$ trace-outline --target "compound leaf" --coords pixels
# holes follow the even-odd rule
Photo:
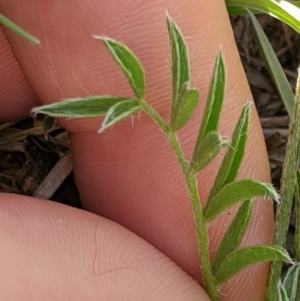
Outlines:
[[[111,107],[120,102],[132,100],[128,98],[119,97],[117,96],[104,95],[102,96],[92,96],[84,98],[76,98],[63,100],[60,102],[55,103],[34,108],[31,113],[37,114],[40,113],[55,117],[83,118],[86,117],[95,117],[105,115]]]

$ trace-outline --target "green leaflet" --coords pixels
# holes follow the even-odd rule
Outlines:
[[[239,202],[247,200],[255,197],[260,196],[264,197],[268,199],[273,199],[278,202],[279,197],[273,186],[271,184],[258,182],[253,180],[240,180],[242,181],[232,182],[223,187],[212,199],[211,202],[206,204],[203,211],[204,216],[209,223],[211,221],[224,211],[228,209]]]
[[[253,34],[261,56],[265,63],[268,69],[273,81],[289,115],[291,116],[294,103],[294,94],[284,72],[273,49],[264,32],[256,18],[250,10],[246,9],[250,17],[251,22],[253,30]]]
[[[132,100],[128,98],[119,97],[117,96],[104,95],[102,96],[92,96],[84,98],[78,98],[63,100],[63,101],[52,104],[41,106],[33,109],[32,113],[36,114],[41,113],[56,117],[82,118],[87,117],[93,117],[105,115],[111,107],[117,103],[125,101]]]
[[[36,45],[40,44],[40,41],[35,37],[21,28],[2,14],[0,14],[0,26],[1,24],[7,28],[11,31],[28,41],[33,44]]]
[[[240,167],[243,157],[245,149],[246,142],[248,134],[248,129],[250,109],[250,103],[247,103],[244,107],[238,122],[236,125],[234,132],[232,136],[232,141],[230,145],[227,150],[226,154],[223,159],[220,167],[217,174],[213,187],[210,192],[207,202],[206,206],[209,206],[209,204],[214,195],[221,190],[223,186],[234,181]]]
[[[203,117],[198,136],[196,142],[192,159],[192,161],[196,161],[195,158],[196,154],[199,153],[199,149],[202,142],[204,138],[209,132],[213,131],[217,131],[221,112],[222,107],[224,99],[226,80],[226,76],[225,67],[221,52],[219,52],[216,58],[213,74],[211,80],[209,92],[205,110],[203,114]]]
[[[141,105],[138,101],[129,100],[127,101],[119,102],[109,109],[109,110],[106,115],[101,127],[98,132],[100,133],[106,130],[111,127],[115,124],[124,119],[132,115],[136,112],[140,110],[141,110],[142,106]]]
[[[219,153],[224,147],[229,145],[229,141],[224,141],[219,133],[215,131],[212,131],[206,135],[202,142],[198,148],[197,153],[194,154],[194,161],[191,162],[191,166],[195,173],[197,173],[200,171],[210,163]]]
[[[177,101],[177,105],[175,106],[174,110],[176,110],[173,115],[173,119],[171,120],[170,127],[173,132],[177,132],[180,129],[188,122],[195,110],[199,101],[199,91],[196,89],[185,89],[185,87],[184,87],[180,94]]]
[[[190,80],[190,76],[189,63],[187,49],[185,42],[181,33],[179,29],[168,14],[166,18],[170,41],[171,45],[172,55],[172,95],[171,118],[171,124],[174,125],[176,114],[179,110],[178,105],[179,100],[180,102],[180,95],[182,91],[189,89]]]
[[[144,96],[145,90],[145,76],[144,71],[139,61],[132,51],[126,46],[119,42],[107,37],[101,37],[93,36],[96,38],[101,39],[108,50],[116,62],[121,68],[125,75],[138,100],[142,100]]]
[[[240,207],[237,213],[225,234],[218,249],[212,264],[213,274],[217,272],[225,258],[236,249],[237,249],[246,231],[250,221],[251,220],[253,204],[253,199],[245,201]]]
[[[240,272],[248,267],[252,266],[259,263],[271,261],[283,261],[291,264],[293,263],[289,255],[285,249],[279,247],[273,246],[254,246],[237,250],[232,252],[224,261],[216,274],[215,278],[217,286],[220,286],[227,281]]]
[[[173,132],[177,132],[179,130],[188,122],[197,106],[199,99],[199,90],[190,88],[190,71],[187,47],[183,37],[179,29],[168,14],[167,16],[167,23],[172,53],[172,99],[171,114],[170,127]]]

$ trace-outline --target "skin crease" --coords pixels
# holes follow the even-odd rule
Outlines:
[[[209,300],[200,288],[184,271],[202,284],[197,255],[194,225],[181,171],[165,138],[149,118],[143,114],[137,118],[123,122],[100,136],[96,132],[102,119],[82,120],[59,120],[69,130],[76,179],[84,207],[95,214],[26,197],[2,194],[0,201],[1,239],[6,247],[0,251],[2,265],[0,280],[3,284],[5,300],[97,300],[140,300],[146,296],[153,300]],[[171,85],[170,54],[165,16],[165,9],[179,25],[189,47],[193,86],[201,90],[200,104],[192,119],[178,134],[186,155],[190,158],[207,97],[208,87],[216,53],[221,47],[227,70],[227,84],[226,97],[220,124],[220,134],[230,136],[245,103],[252,98],[240,61],[223,1],[190,0],[183,2],[178,0],[146,1],[73,1],[72,5],[62,0],[42,1],[34,0],[9,2],[0,0],[0,12],[42,40],[37,48],[8,32],[1,36],[1,60],[9,74],[0,81],[0,108],[5,107],[0,113],[1,122],[28,116],[28,108],[36,104],[36,98],[45,104],[64,98],[101,94],[133,95],[124,76],[100,42],[91,35],[105,35],[124,42],[137,55],[145,69],[147,82],[146,100],[168,121]],[[249,135],[245,158],[238,177],[270,181],[268,163],[262,133],[254,106],[252,107]],[[267,276],[267,265],[259,265],[244,271],[220,288],[220,300],[263,300]],[[272,238],[273,226],[272,203],[264,200],[256,200],[253,219],[241,245],[269,244]],[[210,224],[210,250],[213,255],[236,210],[234,207]],[[203,204],[208,194],[220,162],[221,155],[199,175],[199,192]],[[133,267],[93,277],[95,248],[100,255],[96,263],[106,271],[119,267]],[[19,107],[20,96],[24,101]],[[113,294],[117,286],[119,291]]]

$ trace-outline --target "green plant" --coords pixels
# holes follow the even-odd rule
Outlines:
[[[292,206],[293,196],[296,192],[297,184],[297,168],[298,170],[297,162],[299,157],[300,141],[300,88],[299,75],[296,90],[295,104],[290,121],[290,133],[287,146],[285,162],[284,162],[282,179],[280,192],[281,198],[281,205],[277,207],[274,237],[274,243],[279,246],[285,246],[286,238]],[[287,293],[281,296],[282,300],[296,301],[296,295],[299,294],[299,286],[297,289],[299,266],[294,267],[292,266],[289,271],[283,284],[278,283],[281,272],[281,264],[274,261],[271,265],[269,276],[269,283],[266,294],[265,300],[276,300],[276,286],[279,286],[280,293]],[[292,283],[295,285],[286,285],[286,283]],[[300,229],[296,228],[296,235]]]
[[[283,281],[279,281],[281,269],[280,259],[292,262],[283,249],[294,195],[297,220],[295,237],[296,261],[300,262],[300,174],[296,165],[299,155],[299,98],[300,92],[299,81],[294,95],[282,69],[262,29],[253,14],[264,13],[270,14],[300,32],[300,1],[251,0],[225,0],[229,15],[248,14],[251,22],[255,39],[261,55],[269,71],[277,89],[291,118],[289,143],[288,143],[280,194],[282,200],[277,209],[274,243],[277,247],[264,247],[258,246],[238,249],[240,241],[246,230],[251,217],[254,196],[266,195],[277,200],[277,195],[271,186],[251,180],[234,181],[243,156],[247,133],[250,105],[246,105],[242,112],[231,141],[223,140],[218,131],[218,126],[223,100],[226,76],[222,55],[218,54],[211,82],[209,96],[204,116],[195,145],[193,156],[190,162],[185,158],[175,133],[185,125],[193,113],[199,100],[199,90],[190,87],[189,63],[187,51],[182,35],[171,19],[167,18],[168,26],[172,49],[173,61],[172,69],[173,75],[172,107],[170,122],[166,123],[153,108],[144,102],[145,81],[143,69],[134,54],[125,46],[109,38],[100,38],[124,72],[137,98],[132,99],[116,96],[96,96],[80,99],[73,99],[35,109],[35,113],[41,112],[52,116],[80,118],[106,115],[99,132],[102,132],[124,119],[139,111],[146,113],[154,120],[166,136],[172,147],[182,169],[191,201],[198,237],[198,247],[202,270],[207,291],[213,300],[218,300],[217,288],[243,268],[262,261],[274,261],[271,265],[269,282],[265,300],[272,301],[278,300],[289,301],[300,300],[299,263],[292,265]],[[241,203],[239,210],[224,237],[213,261],[209,262],[207,225],[219,214],[237,202]],[[205,207],[201,207],[195,179],[196,174],[212,161],[223,148],[228,148]],[[40,42],[1,14],[0,14],[0,23],[32,43]],[[237,192],[237,197],[233,198],[233,192]],[[250,194],[244,193],[246,188]],[[233,261],[236,268],[232,268]]]
[[[296,95],[294,95],[281,66],[268,40],[253,13],[257,13],[266,12],[282,21],[290,26],[299,33],[300,31],[299,21],[300,9],[300,1],[275,1],[271,0],[263,1],[254,1],[250,2],[246,0],[238,1],[227,0],[226,2],[229,13],[247,13],[249,16],[253,31],[253,35],[261,56],[267,67],[279,94],[284,103],[287,111],[290,116],[289,137],[286,152],[286,157],[284,162],[280,193],[281,201],[277,208],[275,230],[273,243],[279,246],[285,247],[286,239],[292,207],[293,197],[295,193],[296,228],[295,235],[295,239],[296,261],[299,262],[300,257],[299,230],[300,232],[299,189],[297,184],[297,163],[299,156],[299,96],[300,92],[299,87],[299,76],[297,82]],[[279,280],[281,274],[282,264],[279,262],[272,262],[270,267],[268,284],[265,297],[265,301],[276,301],[278,294],[275,287],[278,287],[279,293],[279,300],[286,300],[293,301],[300,300],[300,287],[299,269],[299,265],[292,266],[287,274],[282,284]],[[295,285],[286,285],[292,283]],[[250,9],[242,8],[246,7]]]
[[[298,32],[300,32],[300,28],[299,11],[295,5],[295,4],[299,6],[299,1],[291,1],[294,3],[292,4],[288,1],[282,0],[276,1],[278,0],[225,0],[226,4],[229,14],[234,14],[245,13],[245,8],[250,9],[257,13],[266,13],[280,20],[290,26]]]
[[[77,118],[106,115],[98,132],[106,131],[115,124],[137,112],[141,111],[149,115],[165,135],[171,146],[182,170],[190,199],[197,232],[197,242],[201,268],[207,292],[212,300],[219,300],[218,291],[220,286],[246,267],[261,262],[276,260],[282,260],[292,263],[287,253],[283,248],[275,246],[255,246],[243,248],[238,247],[250,221],[252,211],[253,197],[261,196],[278,201],[278,196],[272,185],[248,179],[235,181],[243,158],[248,133],[249,115],[252,103],[248,103],[244,106],[230,142],[222,139],[218,131],[218,127],[224,96],[226,81],[226,72],[221,51],[217,55],[211,81],[208,99],[191,161],[186,158],[183,152],[176,133],[188,122],[199,101],[199,93],[197,89],[190,86],[190,69],[187,48],[181,33],[171,18],[167,15],[167,23],[172,52],[172,94],[170,123],[166,123],[160,115],[149,105],[143,99],[145,91],[145,75],[141,64],[132,52],[124,45],[110,38],[104,37],[95,37],[103,42],[107,49],[124,73],[135,95],[132,99],[109,95],[67,100],[57,103],[40,107],[33,109],[34,114],[43,113],[51,116]],[[228,208],[238,203],[242,203],[239,210],[221,243],[214,261],[210,261],[208,245],[208,224]],[[204,207],[201,206],[196,181],[196,175],[217,156],[223,148],[228,148],[216,177],[212,190]]]

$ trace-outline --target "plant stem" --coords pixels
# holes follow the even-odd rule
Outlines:
[[[283,168],[283,172],[280,193],[281,201],[277,208],[274,240],[274,244],[278,246],[285,247],[286,239],[294,194],[297,180],[297,164],[299,155],[300,137],[300,84],[299,73],[298,75],[295,100],[295,102],[289,126],[289,135]],[[265,297],[265,301],[277,301],[277,285],[281,275],[282,262],[278,261],[271,262],[267,289]]]
[[[165,134],[173,150],[181,168],[184,176],[189,196],[191,201],[191,205],[195,222],[197,235],[197,245],[201,270],[207,294],[208,294],[212,301],[218,301],[219,299],[218,293],[213,276],[209,253],[209,241],[207,224],[204,218],[197,186],[196,178],[190,167],[190,165],[185,157],[181,146],[177,138],[177,135],[171,131],[169,127],[157,112],[150,106],[146,103],[142,101],[142,106],[145,113],[153,119],[156,124],[160,127]]]
[[[296,262],[300,262],[300,184],[300,174],[298,170],[297,172],[297,180],[295,196],[295,213],[296,217],[295,226],[295,252]],[[297,287],[296,300],[300,300],[300,278],[298,274],[298,283]]]
[[[295,230],[295,253],[296,261],[299,262],[300,262],[300,236],[299,238],[300,232],[300,193],[299,188],[300,190],[299,183],[297,186],[297,190],[295,194],[295,211],[296,215]],[[300,287],[299,288],[300,290]]]

